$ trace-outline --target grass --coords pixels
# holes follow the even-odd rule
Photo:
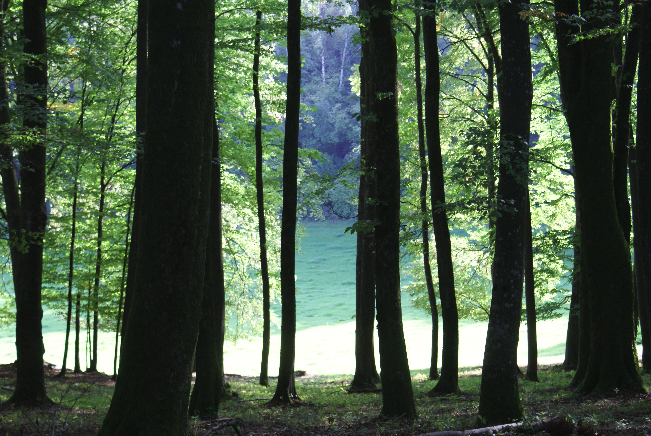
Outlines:
[[[232,376],[227,379],[237,395],[221,402],[219,413],[220,418],[239,418],[244,424],[247,435],[311,435],[315,436],[388,435],[410,436],[443,430],[463,430],[475,427],[479,399],[480,377],[478,368],[462,368],[460,372],[461,395],[432,398],[426,395],[436,382],[428,380],[417,371],[412,371],[412,382],[418,417],[414,419],[379,420],[378,416],[382,405],[382,398],[380,393],[347,394],[350,376],[304,376],[296,379],[297,391],[302,401],[292,406],[270,406],[266,403],[273,395],[275,388],[275,378],[268,387],[259,386],[255,377]],[[564,371],[558,366],[542,366],[539,372],[540,382],[536,383],[521,380],[519,386],[525,421],[532,422],[563,416],[572,424],[575,433],[549,432],[526,433],[538,436],[568,436],[572,434],[598,436],[648,436],[651,432],[651,396],[613,392],[606,396],[576,397],[568,386],[573,373]],[[29,435],[88,436],[96,434],[106,413],[113,390],[113,383],[107,378],[83,374],[63,380],[48,376],[46,389],[57,405],[48,409],[28,410],[0,409],[0,435]],[[0,402],[7,398],[15,380],[5,364],[0,372]],[[216,421],[193,418],[191,423],[197,435],[203,435]],[[217,434],[233,434],[233,430],[226,429]],[[651,383],[651,376],[644,375],[645,384]]]

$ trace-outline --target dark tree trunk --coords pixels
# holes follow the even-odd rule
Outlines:
[[[45,172],[46,150],[42,137],[47,127],[46,111],[47,99],[47,66],[44,61],[46,50],[45,0],[23,0],[23,28],[25,40],[24,53],[36,59],[24,65],[24,84],[34,90],[18,97],[23,109],[23,128],[37,135],[18,152],[20,170],[20,187],[17,179],[12,148],[5,145],[0,152],[3,164],[1,172],[6,208],[16,305],[16,329],[17,377],[14,393],[6,403],[17,405],[31,405],[51,402],[46,395],[44,379],[43,362],[44,347],[42,333],[42,319],[41,296],[43,239],[47,218],[45,208]],[[1,98],[6,101],[6,90]]]
[[[256,24],[254,50],[253,73],[253,88],[256,116],[255,131],[256,153],[256,191],[260,248],[260,257],[263,298],[263,340],[260,377],[259,383],[264,386],[268,386],[268,366],[270,343],[270,286],[268,268],[265,212],[264,207],[263,158],[262,129],[262,112],[259,85],[260,36],[260,29],[262,21],[262,11],[256,11]]]
[[[374,156],[369,145],[372,141],[373,133],[371,123],[368,118],[370,113],[370,95],[373,95],[371,79],[373,76],[370,67],[372,63],[368,40],[364,38],[361,44],[362,55],[359,68],[360,74],[360,118],[361,122],[360,153],[360,175],[358,205],[358,222],[360,226],[357,232],[356,287],[355,374],[350,387],[350,392],[356,392],[373,389],[380,380],[376,367],[374,346],[375,326],[375,283],[374,264],[375,260],[374,237],[375,208],[373,203],[366,201],[370,198],[375,198],[375,185],[371,176],[374,170]],[[368,1],[360,0],[359,5],[360,14],[368,11]],[[364,35],[368,35],[368,26],[362,26],[359,31]]]
[[[83,372],[81,371],[80,350],[80,344],[81,324],[80,320],[81,312],[81,292],[82,291],[78,290],[76,295],[75,312],[75,363],[73,372],[77,374]]]
[[[369,67],[373,72],[374,93],[372,97],[371,112],[375,117],[373,130],[377,131],[373,142],[369,144],[379,158],[375,162],[374,178],[377,188],[377,225],[375,229],[375,252],[376,301],[383,403],[380,415],[386,417],[397,416],[412,417],[416,415],[402,322],[399,261],[400,257],[399,237],[400,223],[400,160],[397,97],[397,49],[392,27],[392,5],[390,0],[375,1],[375,7],[379,14],[369,16],[369,51],[383,56],[373,56],[373,62]]]
[[[651,123],[647,120],[651,120],[651,6],[648,2],[644,2],[641,10],[642,16],[639,21],[640,31],[639,64],[637,90],[637,123],[636,136],[637,197],[646,200],[637,202],[636,213],[639,230],[635,232],[635,253],[636,271],[639,271],[637,287],[641,321],[646,314],[646,326],[642,324],[643,347],[643,368],[645,372],[651,371],[651,322],[648,317],[651,313],[651,240],[651,204],[648,200],[651,196]],[[649,349],[645,344],[650,344]]]
[[[438,309],[433,280],[430,263],[429,226],[427,202],[428,184],[428,171],[425,144],[425,129],[423,119],[423,106],[421,72],[421,56],[420,49],[421,39],[420,35],[421,31],[421,18],[417,11],[415,30],[413,34],[415,47],[415,79],[417,95],[418,126],[419,142],[419,155],[421,170],[420,203],[422,241],[423,247],[423,261],[424,273],[431,312],[432,328],[432,345],[429,378],[431,380],[439,380],[438,367]]]
[[[111,404],[99,435],[149,434],[178,436],[189,434],[188,413],[191,365],[199,328],[204,279],[210,198],[210,182],[213,135],[214,2],[208,0],[179,4],[156,0],[150,0],[148,93],[147,104],[147,134],[145,138],[141,213],[140,217],[136,285],[132,300],[128,327],[124,335],[119,374]]]
[[[102,252],[103,224],[106,190],[107,186],[106,179],[106,156],[102,156],[102,160],[100,170],[100,197],[98,210],[97,229],[97,242],[94,283],[92,293],[93,315],[93,328],[92,351],[92,356],[90,366],[87,371],[90,372],[97,372],[98,346],[99,320],[99,295],[100,279],[102,267]]]
[[[581,283],[580,272],[580,244],[579,240],[580,226],[578,215],[579,210],[577,197],[575,197],[575,208],[576,212],[575,229],[573,240],[573,261],[572,286],[566,340],[565,359],[564,357],[563,367],[568,370],[574,370],[578,367],[579,353],[579,311]]]
[[[502,62],[502,86],[498,90],[500,109],[500,160],[497,196],[500,200],[499,213],[495,225],[495,252],[493,266],[493,288],[482,374],[479,410],[480,420],[489,425],[511,422],[522,418],[522,409],[519,398],[517,374],[513,367],[517,367],[517,352],[523,288],[525,225],[525,207],[527,198],[528,160],[528,147],[532,96],[531,63],[528,22],[521,20],[518,14],[522,9],[523,2],[504,3],[499,6]]]
[[[642,381],[638,373],[633,351],[634,341],[633,292],[629,250],[619,220],[615,198],[613,174],[613,157],[610,134],[612,90],[611,81],[612,45],[605,34],[569,45],[567,39],[567,25],[559,22],[557,32],[562,99],[570,133],[575,169],[575,182],[580,201],[582,287],[587,295],[590,320],[599,322],[590,322],[590,352],[585,374],[578,386],[578,393],[610,392],[614,389],[629,389],[642,392]],[[577,0],[555,0],[556,11],[569,14],[578,11]],[[598,30],[609,26],[605,19],[592,19],[582,26],[581,31]],[[583,317],[584,306],[582,302],[580,310]],[[595,12],[587,9],[581,13]]]
[[[636,24],[640,5],[634,5],[632,9],[631,22],[632,28],[627,35],[624,56],[621,60],[621,39],[617,38],[619,59],[615,59],[615,65],[622,65],[617,86],[617,92],[614,129],[613,151],[614,155],[613,162],[613,173],[615,197],[619,222],[626,241],[630,246],[631,226],[631,207],[629,201],[628,165],[629,137],[632,93],[638,58],[639,44],[639,28]]]
[[[142,176],[144,163],[142,150],[144,145],[146,126],[147,69],[148,35],[148,20],[149,0],[138,0],[137,11],[137,22],[136,75],[136,163],[135,192],[132,227],[132,233],[129,251],[128,271],[125,292],[124,310],[122,332],[123,337],[126,330],[133,292],[135,285],[139,234],[140,212],[141,206]]]
[[[113,369],[113,374],[112,379],[117,380],[117,371],[118,355],[120,336],[120,332],[123,310],[124,292],[129,250],[129,243],[131,232],[131,218],[133,207],[135,192],[135,185],[132,189],[130,199],[127,215],[127,219],[125,236],[123,261],[121,282],[119,299],[118,304],[118,312],[116,322],[116,330]]]
[[[427,144],[431,182],[431,195],[433,226],[435,236],[441,308],[443,323],[443,343],[441,377],[436,386],[430,391],[430,395],[454,394],[459,392],[458,379],[458,352],[459,348],[458,329],[458,316],[455,292],[450,234],[447,217],[439,125],[439,102],[440,84],[439,57],[434,4],[425,8],[431,13],[423,18],[424,48],[426,63],[426,84],[425,97]]]
[[[68,294],[67,299],[68,306],[66,324],[66,334],[62,367],[59,376],[65,377],[67,370],[67,360],[69,345],[69,340],[72,318],[73,292],[74,264],[74,253],[76,238],[76,228],[77,222],[76,217],[76,213],[78,197],[80,156],[80,147],[78,147],[76,159],[75,178],[73,188],[73,200],[71,209],[71,230],[69,256],[68,285]]]
[[[301,21],[300,0],[288,0],[287,37],[288,59],[286,115],[283,168],[283,200],[281,240],[281,289],[282,307],[280,364],[278,381],[272,402],[289,403],[298,399],[294,382],[294,374],[296,319],[295,276],[295,235],[297,215],[297,179],[301,65],[300,46],[300,31]]]
[[[221,184],[220,152],[219,135],[216,120],[213,120],[213,135],[210,214],[208,244],[206,252],[206,258],[201,319],[195,357],[196,373],[195,384],[190,398],[189,413],[192,416],[198,415],[204,418],[216,417],[218,412],[220,397],[223,383],[223,367],[224,315],[225,299],[222,248]]]
[[[528,186],[525,209],[524,240],[525,238],[524,255],[525,297],[526,305],[527,336],[528,352],[528,364],[525,379],[531,381],[538,382],[537,369],[537,355],[536,311],[535,300],[534,270],[532,237],[531,206]]]

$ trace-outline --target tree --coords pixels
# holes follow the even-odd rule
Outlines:
[[[144,135],[146,128],[147,68],[148,38],[148,24],[149,2],[145,0],[138,0],[137,7],[136,64],[136,145],[136,167],[134,205],[132,231],[132,235],[129,250],[128,268],[125,295],[122,336],[126,330],[135,282],[138,246],[141,198],[142,168],[144,164],[142,150],[144,142]]]
[[[177,4],[154,0],[150,2],[148,29],[150,39],[147,87],[147,133],[145,139],[141,214],[136,282],[127,328],[124,337],[118,378],[112,402],[99,435],[141,434],[172,435],[188,434],[188,406],[191,364],[199,327],[210,199],[210,180],[213,133],[214,3],[210,1]]]
[[[612,44],[602,32],[609,27],[611,11],[602,11],[597,4],[581,8],[577,0],[555,0],[555,10],[562,16],[587,16],[591,18],[578,27],[564,19],[557,22],[556,31],[559,55],[561,94],[571,138],[575,170],[576,190],[579,196],[582,287],[586,290],[590,321],[590,351],[585,374],[579,381],[578,393],[605,392],[620,389],[642,390],[643,386],[634,357],[633,292],[629,250],[617,212],[613,174],[613,156],[610,131],[612,92],[611,74]],[[572,36],[579,36],[579,31],[584,34],[595,33],[572,44]],[[580,309],[582,316],[586,306],[582,303]],[[617,9],[619,1],[612,8]]]
[[[488,425],[499,424],[519,420],[522,416],[516,370],[519,333],[523,288],[525,225],[525,212],[527,197],[528,156],[532,95],[530,42],[528,21],[521,19],[518,13],[522,10],[524,2],[502,3],[499,7],[502,62],[502,85],[498,90],[500,109],[500,160],[497,193],[498,206],[495,227],[495,250],[492,273],[493,285],[489,320],[483,365],[479,409],[479,419]]]
[[[651,3],[643,2],[640,10],[639,31],[639,64],[637,90],[637,116],[636,137],[637,141],[635,149],[636,158],[638,198],[649,198],[651,183],[651,126],[647,121],[651,115]],[[651,278],[648,272],[651,264],[651,206],[648,201],[639,201],[634,212],[634,225],[639,226],[639,232],[635,231],[635,269],[641,273],[636,276],[642,279],[637,284],[640,312],[645,310],[647,315],[646,323],[642,324],[642,338],[651,338],[651,327],[648,316],[651,308]],[[645,345],[643,351],[643,369],[648,373],[651,369],[651,351]]]
[[[268,386],[268,365],[270,342],[270,288],[267,253],[266,223],[264,205],[263,157],[262,130],[262,111],[259,84],[259,71],[261,43],[260,38],[262,19],[262,11],[257,10],[256,17],[253,70],[253,85],[255,112],[256,175],[256,192],[258,223],[258,229],[260,241],[260,264],[263,293],[263,342],[260,377],[260,385]]]
[[[458,393],[458,313],[455,293],[451,243],[447,215],[439,125],[439,103],[440,83],[439,60],[435,12],[436,2],[426,7],[427,15],[423,17],[424,47],[426,62],[426,84],[425,97],[427,144],[431,182],[431,199],[433,227],[435,233],[440,297],[443,322],[443,346],[441,378],[429,394],[441,394]]]
[[[272,402],[289,403],[298,399],[294,382],[294,374],[296,319],[295,272],[295,247],[297,208],[298,139],[299,131],[301,64],[300,45],[300,31],[301,21],[300,0],[288,0],[287,33],[287,43],[288,55],[286,116],[283,165],[283,198],[281,244],[281,287],[282,311],[280,364],[278,381]]]
[[[221,185],[220,152],[219,132],[215,120],[213,124],[213,132],[210,216],[202,304],[202,312],[195,354],[196,375],[195,382],[190,399],[189,412],[190,416],[213,417],[217,416],[223,382],[223,371],[224,315],[225,299],[222,247]]]
[[[377,196],[375,236],[375,260],[376,300],[383,402],[380,416],[396,416],[415,417],[416,413],[403,330],[400,293],[399,248],[400,214],[400,157],[398,127],[397,88],[397,49],[392,27],[393,12],[391,0],[376,1],[374,10],[369,11],[369,51],[383,56],[373,56],[370,68],[374,92],[371,96],[370,113],[373,119],[370,129],[374,129],[373,142],[368,145],[379,158],[375,161],[374,181],[377,187]]]
[[[360,173],[358,203],[358,220],[356,266],[355,359],[355,373],[350,388],[350,392],[362,392],[368,389],[373,389],[380,380],[376,367],[374,346],[375,324],[375,280],[374,267],[375,251],[373,245],[374,238],[375,208],[372,198],[376,198],[374,175],[375,161],[373,151],[369,144],[372,143],[372,130],[369,126],[370,120],[370,106],[372,91],[371,75],[372,54],[369,50],[368,38],[363,38],[361,45],[362,54],[359,67],[360,79],[360,120],[361,124],[360,147]],[[368,1],[359,0],[359,12],[364,22],[360,29],[364,35],[368,35],[368,26],[364,14],[368,14]]]
[[[0,150],[2,163],[1,174],[6,207],[2,214],[8,225],[16,305],[17,380],[14,392],[8,403],[18,405],[28,405],[49,403],[45,388],[43,365],[43,353],[41,293],[43,257],[43,239],[47,218],[45,207],[45,175],[46,153],[44,140],[47,124],[46,112],[47,102],[47,67],[45,56],[47,52],[45,11],[47,0],[24,0],[23,5],[24,52],[28,60],[24,66],[24,84],[19,99],[27,142],[18,152],[19,174],[15,164],[13,148],[5,142]],[[2,125],[8,125],[8,96],[4,76],[2,97],[3,115]],[[6,11],[6,5],[3,1],[1,10]]]

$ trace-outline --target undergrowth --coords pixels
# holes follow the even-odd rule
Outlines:
[[[425,374],[412,371],[413,387],[418,415],[417,419],[378,420],[382,402],[381,393],[348,394],[351,376],[303,376],[296,379],[297,391],[302,401],[283,407],[267,405],[275,390],[275,379],[271,378],[269,387],[260,386],[256,377],[227,376],[235,395],[220,403],[219,418],[239,418],[244,426],[244,435],[324,435],[332,436],[355,435],[416,435],[443,430],[461,430],[473,428],[477,417],[480,383],[480,368],[470,368],[461,370],[459,382],[462,394],[431,398],[427,394],[437,382],[428,380]],[[572,434],[646,436],[651,434],[651,396],[614,392],[606,396],[576,397],[569,385],[573,374],[557,366],[540,368],[538,383],[520,380],[520,393],[526,421],[534,422],[562,416],[573,425],[574,433],[558,433],[563,436]],[[106,375],[80,375],[63,380],[55,377],[52,372],[47,378],[47,390],[55,405],[47,409],[20,410],[9,408],[0,409],[0,436],[29,435],[86,436],[96,434],[107,411],[114,385]],[[191,424],[197,436],[207,434],[217,421],[203,421],[193,417]],[[15,379],[0,375],[0,402],[9,398]],[[235,428],[226,427],[210,434],[235,434]],[[644,375],[645,383],[651,386],[651,376]],[[549,432],[530,433],[549,436]]]

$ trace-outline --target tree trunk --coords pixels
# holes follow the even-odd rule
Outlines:
[[[615,115],[613,149],[614,156],[613,161],[613,171],[614,187],[619,223],[622,228],[626,242],[630,245],[631,227],[631,207],[629,202],[628,163],[629,139],[632,91],[637,66],[639,46],[639,28],[636,24],[640,6],[636,4],[632,7],[631,21],[632,29],[627,33],[625,53],[622,61],[621,56],[621,38],[617,38],[618,49],[614,52],[619,52],[616,57],[620,57],[619,62],[615,62],[615,65],[622,65],[617,86],[617,93]]]
[[[280,364],[278,381],[272,402],[289,403],[298,399],[294,383],[295,338],[296,332],[295,264],[295,235],[297,215],[297,178],[300,96],[301,63],[300,50],[300,31],[301,21],[300,0],[288,0],[287,37],[288,59],[286,115],[283,168],[283,199],[281,239],[281,289],[282,307]]]
[[[74,264],[74,253],[76,238],[76,223],[77,225],[76,215],[78,195],[80,155],[80,147],[78,147],[76,159],[75,178],[73,188],[73,200],[71,209],[71,231],[69,257],[68,284],[68,306],[66,324],[66,331],[63,361],[61,370],[59,376],[65,377],[67,370],[67,358],[69,346],[69,340],[72,318],[72,310],[73,300],[72,296],[73,292]]]
[[[525,238],[524,255],[525,295],[526,303],[527,336],[528,352],[528,364],[525,379],[531,381],[538,382],[537,369],[538,362],[537,359],[538,354],[537,345],[536,318],[534,272],[532,237],[531,206],[528,186],[525,209],[524,240]]]
[[[375,267],[377,316],[383,403],[380,415],[386,417],[402,416],[412,418],[416,416],[413,394],[403,330],[400,291],[400,252],[399,241],[400,219],[400,161],[397,96],[397,49],[392,27],[393,13],[391,0],[380,0],[375,2],[375,7],[380,13],[369,17],[369,51],[376,54],[371,65],[375,92],[372,96],[371,112],[375,117],[373,129],[377,132],[370,146],[379,157],[375,163],[374,181],[377,187],[377,225],[375,229]]]
[[[107,186],[106,179],[106,156],[102,156],[102,161],[100,169],[100,198],[98,211],[97,228],[97,245],[94,282],[92,295],[93,311],[93,329],[92,352],[91,364],[87,371],[90,372],[97,372],[98,346],[99,320],[99,290],[102,265],[102,252],[103,224],[106,190]]]
[[[563,366],[567,370],[574,370],[578,367],[579,353],[579,308],[581,283],[580,274],[580,254],[579,231],[580,228],[578,214],[575,223],[575,230],[573,240],[573,262],[572,285],[566,340],[565,356]],[[578,205],[575,199],[575,209],[578,213]]]
[[[42,333],[42,319],[41,296],[43,239],[47,218],[45,207],[45,170],[46,152],[43,140],[47,125],[46,117],[47,95],[47,65],[43,60],[46,55],[46,43],[45,0],[23,0],[23,34],[25,38],[24,53],[34,60],[25,64],[24,69],[25,86],[33,88],[31,93],[19,95],[19,102],[23,109],[23,128],[36,136],[18,152],[20,172],[20,189],[14,165],[13,150],[8,146],[2,147],[1,158],[5,163],[1,171],[6,208],[16,305],[16,329],[17,375],[15,391],[7,403],[19,406],[50,403],[45,390],[43,363],[44,347]],[[6,101],[6,91],[1,98]]]
[[[125,249],[123,257],[122,273],[120,291],[118,306],[118,312],[116,322],[116,331],[115,344],[113,368],[113,374],[112,379],[117,380],[117,366],[121,324],[124,296],[125,281],[127,269],[129,246],[129,242],[131,231],[131,214],[133,207],[135,192],[135,186],[132,188],[127,216],[127,219],[124,245]]]
[[[642,333],[643,343],[651,344],[651,322],[648,317],[651,313],[651,275],[649,271],[651,267],[651,204],[648,200],[651,196],[651,123],[647,120],[651,119],[651,6],[648,2],[644,2],[641,8],[642,17],[639,21],[640,31],[639,64],[637,90],[637,120],[636,137],[637,197],[648,201],[639,201],[635,213],[640,230],[635,232],[635,253],[636,271],[639,271],[637,286],[641,320],[643,314],[647,315],[646,326],[642,323]],[[643,352],[643,368],[645,372],[651,371],[651,349],[644,345]]]
[[[373,388],[381,381],[376,368],[374,345],[375,327],[375,283],[374,264],[375,260],[374,239],[375,206],[367,200],[375,197],[375,185],[372,181],[372,175],[375,167],[373,150],[368,146],[372,141],[372,131],[369,120],[370,108],[370,95],[373,95],[370,68],[372,64],[368,41],[366,37],[361,42],[360,79],[360,121],[361,125],[360,144],[360,174],[358,204],[358,221],[361,225],[357,233],[356,280],[355,374],[350,386],[350,392],[362,392]],[[359,0],[359,12],[368,11],[368,1]],[[362,26],[359,31],[364,35],[368,35],[368,26]]]
[[[557,28],[562,99],[570,133],[574,160],[576,191],[580,198],[582,287],[586,289],[590,320],[600,320],[590,323],[590,353],[585,374],[578,386],[578,393],[609,392],[615,389],[629,389],[642,392],[642,383],[634,357],[633,292],[629,250],[619,220],[614,192],[613,165],[610,132],[612,90],[611,81],[612,46],[606,35],[583,40],[570,46],[567,40],[567,25],[559,21]],[[578,12],[577,0],[555,0],[556,12],[569,13]],[[598,30],[609,26],[605,19],[591,19],[581,27],[581,31]],[[595,11],[583,10],[583,14]],[[580,310],[584,311],[583,303]]]
[[[340,74],[339,79],[338,90],[341,90],[342,84],[343,84],[344,72],[345,63],[347,55],[347,50],[350,39],[350,35],[346,32],[345,37],[343,51],[342,49],[341,61]]]
[[[75,363],[73,372],[76,374],[81,373],[80,350],[80,343],[81,325],[80,321],[81,311],[81,292],[82,291],[78,290],[76,295],[75,312]]]
[[[135,284],[141,203],[142,177],[144,162],[142,149],[144,145],[146,126],[147,69],[148,33],[148,18],[149,2],[145,0],[138,0],[137,9],[137,18],[136,77],[136,163],[135,192],[131,239],[129,251],[129,261],[125,294],[122,336],[126,330],[133,292]]]
[[[423,261],[424,273],[431,312],[432,328],[432,345],[429,378],[431,380],[438,380],[439,376],[438,371],[438,309],[430,263],[429,226],[427,203],[428,181],[427,160],[425,146],[425,131],[423,119],[423,106],[421,72],[421,58],[420,49],[421,39],[420,35],[421,31],[421,18],[417,11],[415,29],[413,33],[415,50],[415,79],[417,95],[418,126],[419,142],[419,157],[421,169],[420,201],[421,227],[423,250]]]
[[[223,382],[223,358],[224,324],[223,320],[225,301],[222,248],[221,183],[220,152],[219,135],[215,119],[213,125],[213,134],[210,218],[209,225],[208,244],[206,252],[205,273],[202,304],[202,312],[195,357],[196,373],[195,384],[190,398],[189,411],[190,416],[198,415],[204,418],[213,418],[217,417]]]
[[[190,433],[188,422],[191,365],[199,328],[210,203],[210,182],[213,133],[214,3],[208,0],[179,4],[156,0],[150,0],[148,93],[147,106],[147,134],[145,138],[141,214],[135,291],[132,298],[128,327],[124,335],[119,374],[111,404],[99,435],[185,435]]]
[[[439,125],[439,98],[440,86],[439,55],[437,41],[436,21],[434,16],[435,6],[431,4],[425,8],[432,13],[423,18],[424,49],[426,62],[426,84],[425,97],[427,144],[431,182],[431,195],[433,226],[435,236],[441,308],[443,323],[443,343],[441,377],[436,386],[430,391],[430,395],[455,394],[459,392],[458,379],[458,352],[459,348],[458,329],[458,317],[454,283],[454,272],[452,260],[451,245],[446,206],[443,167]]]
[[[479,420],[489,425],[511,422],[522,418],[522,409],[519,396],[517,375],[513,368],[517,366],[517,352],[523,288],[525,220],[525,207],[527,198],[528,162],[528,148],[532,95],[530,43],[528,22],[521,19],[518,14],[522,9],[523,2],[504,3],[499,7],[502,62],[502,86],[498,90],[500,109],[500,159],[497,197],[500,202],[495,227],[495,252],[493,266],[493,285],[488,329],[484,356],[479,407]]]
[[[260,248],[260,258],[263,299],[263,343],[259,383],[264,386],[268,386],[268,366],[270,343],[270,288],[267,253],[266,226],[264,203],[263,160],[262,127],[262,111],[260,98],[259,79],[260,39],[260,29],[262,21],[262,11],[258,10],[256,14],[256,24],[254,48],[253,75],[253,88],[256,116],[255,131],[256,153],[256,191]]]

